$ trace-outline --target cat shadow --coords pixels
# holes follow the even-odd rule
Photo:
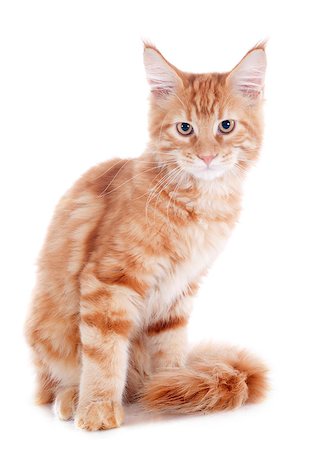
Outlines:
[[[215,418],[221,416],[226,412],[221,411],[211,414],[199,412],[191,414],[174,414],[160,413],[150,412],[144,409],[140,404],[136,403],[132,403],[124,406],[125,412],[125,418],[123,426],[134,427],[134,426],[164,422],[178,421],[187,421],[195,418],[199,419],[210,417],[212,414]],[[53,405],[42,405],[41,409],[47,418],[50,417],[55,416]],[[73,421],[72,420],[64,422],[66,427],[73,425]],[[251,405],[245,406],[244,409],[248,410]],[[235,410],[230,412],[235,413]],[[229,412],[226,413],[228,415]]]
[[[171,415],[165,415],[151,412],[144,410],[139,404],[135,403],[133,404],[125,405],[125,425],[129,426],[138,425],[144,423],[148,423],[159,422],[165,420],[169,420],[174,417]]]
[[[137,403],[132,403],[124,406],[125,414],[125,418],[123,426],[128,426],[128,427],[154,423],[159,422],[166,422],[180,420],[186,420],[192,417],[197,417],[205,414],[199,413],[193,415],[189,414],[185,415],[156,413],[145,410],[142,406]],[[40,408],[42,412],[47,418],[51,417],[52,418],[57,416],[54,411],[54,407],[51,403],[47,405],[41,405]],[[69,426],[74,423],[72,419],[68,421],[64,422],[65,426]]]
[[[201,420],[209,421],[212,417],[215,424],[218,420],[222,421],[224,416],[231,417],[229,416],[246,415],[250,414],[258,406],[254,404],[247,404],[240,408],[230,410],[230,411],[199,412],[183,414],[161,413],[150,412],[146,410],[138,403],[132,403],[134,404],[125,405],[125,418],[123,426],[134,426],[159,422],[181,422],[197,420],[203,421]]]
[[[137,403],[132,403],[134,404],[125,405],[125,417],[124,426],[132,426],[150,423],[160,422],[179,421],[189,420],[195,417],[205,416],[208,414],[201,413],[199,412],[195,414],[169,414],[150,412],[146,410],[140,405]]]

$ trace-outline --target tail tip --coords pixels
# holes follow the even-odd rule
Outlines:
[[[268,369],[264,363],[254,356],[244,351],[241,356],[238,362],[238,367],[236,367],[240,372],[244,372],[246,375],[246,382],[248,389],[248,394],[247,403],[260,403],[265,399],[270,388],[269,384],[268,373]]]

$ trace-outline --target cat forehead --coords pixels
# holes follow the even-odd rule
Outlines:
[[[230,99],[228,90],[227,90],[225,82],[226,79],[225,74],[212,73],[210,74],[191,74],[187,76],[187,86],[184,91],[184,94],[186,98],[188,108],[196,113],[197,118],[209,116],[224,108],[226,104],[228,104]]]

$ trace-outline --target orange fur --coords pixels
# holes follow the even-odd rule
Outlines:
[[[173,413],[214,412],[220,410],[232,409],[240,406],[247,402],[254,403],[262,400],[268,388],[267,379],[267,370],[263,363],[245,351],[239,351],[234,348],[214,347],[210,345],[202,345],[195,348],[189,355],[183,368],[168,368],[148,378],[140,395],[140,401],[149,410],[169,412]]]
[[[100,164],[86,172],[63,197],[57,207],[39,259],[37,284],[27,325],[27,338],[32,349],[38,374],[38,403],[55,401],[59,418],[69,419],[74,413],[77,426],[90,430],[111,428],[119,425],[123,419],[122,405],[123,395],[129,400],[142,396],[143,403],[152,409],[187,411],[227,409],[261,398],[266,388],[264,368],[245,353],[225,349],[216,356],[213,352],[203,358],[202,353],[187,356],[186,325],[191,309],[192,298],[201,278],[222,248],[237,220],[240,211],[241,187],[247,170],[257,158],[262,140],[262,96],[265,55],[263,45],[255,46],[230,73],[191,74],[183,72],[171,65],[154,46],[145,45],[145,65],[151,89],[150,126],[150,145],[141,157],[125,160],[117,159]],[[219,122],[232,119],[235,124],[232,134],[221,134]],[[180,135],[176,123],[190,123],[194,132],[188,136]],[[212,160],[209,167],[204,164]]]

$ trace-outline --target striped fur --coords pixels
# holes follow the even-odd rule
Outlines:
[[[230,408],[261,397],[265,389],[264,367],[243,353],[225,350],[221,352],[209,351],[207,357],[200,350],[197,357],[187,355],[186,325],[191,311],[192,300],[202,276],[222,249],[238,218],[241,200],[241,186],[247,170],[257,158],[262,139],[261,94],[265,64],[264,47],[260,45],[251,50],[231,73],[194,75],[177,70],[153,46],[145,45],[145,64],[151,89],[150,122],[150,145],[139,158],[125,160],[117,159],[100,164],[85,173],[65,195],[58,204],[38,262],[38,276],[26,332],[33,354],[38,377],[37,403],[54,402],[60,419],[69,419],[74,416],[77,426],[89,430],[106,429],[119,426],[123,419],[122,402],[138,399],[150,409],[170,410],[186,412]],[[231,118],[237,122],[234,131],[226,136],[218,133],[218,122]],[[178,122],[191,122],[194,132],[189,136],[181,136],[175,127]],[[214,158],[208,169],[201,155]]]

